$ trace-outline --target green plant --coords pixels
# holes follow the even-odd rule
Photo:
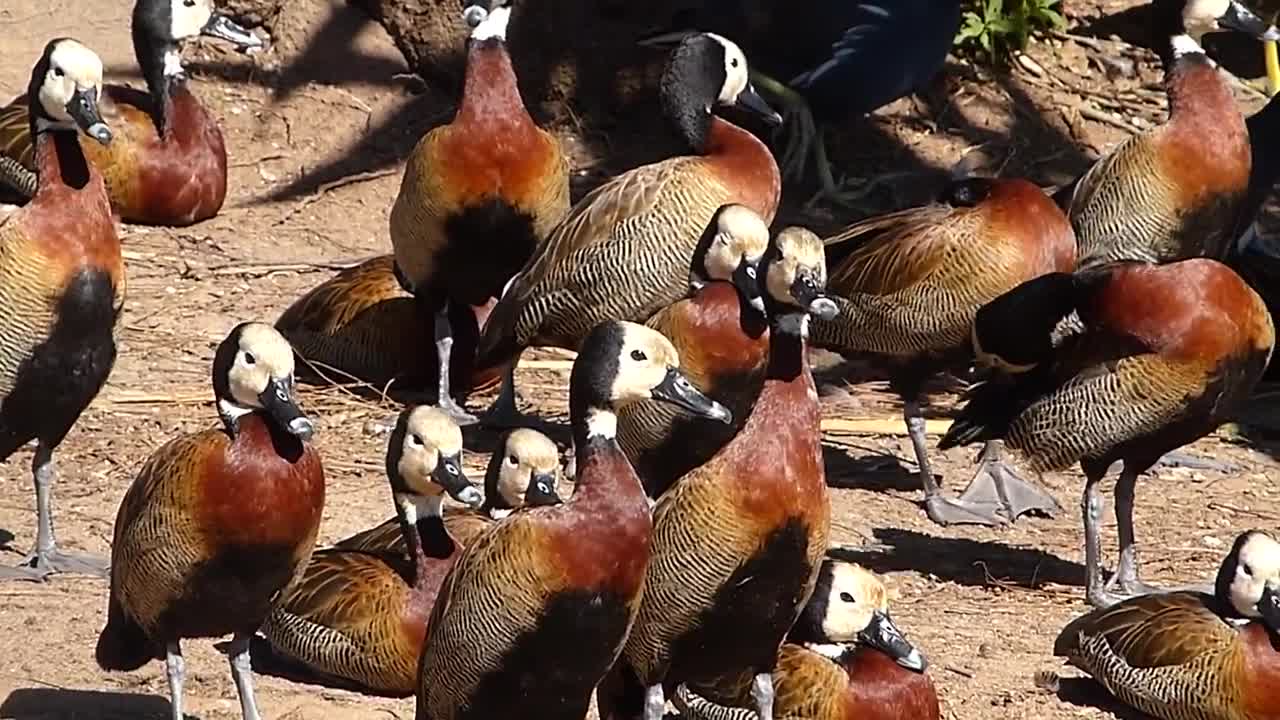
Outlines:
[[[1030,37],[1037,32],[1065,27],[1065,19],[1059,9],[1062,0],[966,0],[966,9],[962,17],[962,23],[955,39],[955,45],[959,48],[977,53],[994,62],[1004,60],[1012,51],[1025,49]]]

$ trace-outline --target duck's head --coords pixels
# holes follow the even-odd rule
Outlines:
[[[60,38],[49,42],[33,71],[27,96],[38,100],[30,105],[34,130],[53,129],[80,130],[104,145],[109,144],[113,135],[103,120],[98,105],[103,79],[103,64],[98,55],[78,41],[68,38]]]
[[[1165,36],[1156,40],[1163,42],[1171,42],[1173,57],[1188,54],[1204,54],[1198,40],[1205,34],[1221,30],[1231,30],[1241,32],[1262,40],[1280,40],[1280,31],[1260,17],[1238,0],[1157,0],[1153,4],[1157,35]]]
[[[436,408],[424,405],[406,409],[399,417],[388,443],[386,469],[396,501],[411,523],[426,514],[439,515],[445,492],[458,501],[476,507],[483,501],[482,493],[466,477],[462,464],[463,439],[460,427],[448,414]]]
[[[132,29],[135,51],[144,64],[153,55],[159,53],[163,63],[164,74],[169,76],[182,74],[181,56],[178,47],[182,42],[202,35],[229,41],[241,49],[261,47],[264,43],[256,35],[216,11],[213,0],[138,0],[133,10]]]
[[[1231,610],[1240,617],[1260,619],[1274,632],[1280,632],[1280,544],[1270,535],[1261,531],[1253,530],[1238,535],[1217,576],[1216,591],[1219,598],[1229,604]]]
[[[837,304],[826,294],[827,271],[823,243],[815,234],[804,228],[792,226],[784,229],[775,237],[764,259],[767,302],[771,316],[801,318],[801,328],[807,327],[807,317],[811,315],[823,320],[832,320],[838,312]]]
[[[757,213],[742,205],[727,204],[717,210],[699,243],[691,269],[691,286],[698,287],[711,280],[721,280],[731,282],[745,301],[762,313],[765,309],[758,276],[760,262],[768,248],[770,239],[767,226]]]
[[[526,506],[556,505],[562,501],[556,491],[561,474],[560,456],[556,445],[544,434],[528,428],[519,428],[507,434],[502,444],[492,456],[486,475],[485,488],[486,503],[496,509],[510,510]]]
[[[484,40],[495,39],[499,41],[505,41],[513,0],[463,0],[463,18],[470,31],[470,40]]]
[[[885,653],[901,666],[922,673],[928,665],[921,653],[905,637],[892,621],[888,611],[888,593],[880,579],[858,564],[827,559],[822,563],[814,592],[797,625],[800,636],[796,638],[810,646],[861,643]]]
[[[671,342],[656,330],[628,321],[606,321],[594,327],[583,342],[571,373],[570,388],[571,411],[575,417],[585,417],[587,437],[616,437],[616,411],[635,402],[652,399],[671,403],[696,415],[729,423],[733,419],[730,411],[698,390],[679,369],[679,356]]]
[[[271,325],[257,322],[247,322],[236,326],[217,348],[213,365],[213,387],[219,413],[227,427],[233,434],[237,431],[239,418],[253,412],[262,412],[277,426],[302,440],[308,440],[314,432],[314,425],[302,412],[296,403],[293,350],[287,340]]]
[[[696,33],[684,38],[673,52],[661,78],[660,93],[666,115],[674,121],[694,148],[700,151],[705,147],[707,130],[712,110],[714,106],[734,106],[761,117],[774,126],[781,124],[781,117],[764,101],[751,84],[746,57],[738,45],[724,37],[711,33]]]

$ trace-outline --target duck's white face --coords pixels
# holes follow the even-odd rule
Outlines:
[[[652,393],[666,378],[669,371],[679,367],[679,354],[669,340],[660,333],[644,326],[629,322],[623,324],[625,328],[621,350],[618,357],[618,371],[611,389],[611,400],[618,406],[652,398]]]
[[[1262,616],[1257,606],[1268,588],[1274,593],[1280,593],[1280,544],[1273,538],[1263,533],[1253,533],[1240,548],[1235,574],[1230,585],[1230,601],[1237,612],[1244,617],[1256,618]]]
[[[712,33],[705,34],[719,43],[724,47],[725,79],[717,99],[720,104],[727,105],[732,105],[736,103],[740,94],[749,86],[749,71],[745,55],[737,44],[722,36]]]
[[[832,580],[828,595],[827,611],[822,621],[823,633],[829,641],[842,643],[855,641],[860,633],[868,627],[875,612],[887,610],[887,591],[882,582],[868,570],[856,564],[844,562],[832,563]]]
[[[406,428],[397,469],[411,491],[424,496],[440,496],[446,489],[433,481],[432,474],[436,471],[442,457],[454,457],[460,454],[464,445],[460,427],[446,414],[431,406],[419,406],[412,411],[406,423]]]
[[[45,113],[56,121],[74,127],[75,122],[67,108],[77,91],[86,92],[96,97],[102,85],[103,65],[96,53],[77,41],[68,39],[60,42],[50,54],[49,68],[39,89],[38,98]]]
[[[543,434],[533,430],[523,428],[513,431],[507,438],[504,457],[498,472],[498,491],[510,507],[517,508],[524,505],[526,496],[535,477],[541,478],[535,482],[550,482],[549,487],[537,489],[544,494],[553,494],[558,490],[554,485],[558,480],[561,472],[558,450],[553,442]]]
[[[716,235],[708,249],[704,264],[709,277],[718,280],[730,280],[744,258],[753,266],[760,261],[769,244],[768,228],[757,214],[745,207],[734,205],[725,208],[718,216]],[[756,271],[754,267],[749,270],[753,275]]]
[[[208,24],[214,12],[212,0],[171,0],[170,4],[171,12],[170,35],[172,40],[178,41],[199,36]]]
[[[228,374],[230,392],[235,402],[246,408],[263,408],[261,396],[271,382],[275,381],[282,392],[290,392],[293,386],[294,358],[290,344],[274,327],[261,323],[254,323],[243,328],[236,354]]]

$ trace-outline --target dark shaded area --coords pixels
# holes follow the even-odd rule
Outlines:
[[[57,718],[61,720],[167,720],[171,717],[171,707],[167,698],[154,695],[130,694],[113,692],[39,688],[22,688],[13,691],[0,705],[0,716],[17,720]]]
[[[1097,708],[1113,715],[1121,720],[1148,720],[1149,716],[1126,705],[1113,696],[1100,684],[1091,678],[1062,678],[1059,682],[1058,696],[1062,701],[1078,706]]]
[[[1078,563],[1067,561],[1037,549],[1014,547],[1001,543],[932,536],[906,529],[876,528],[873,533],[875,539],[885,549],[834,548],[828,553],[831,557],[858,563],[877,573],[908,571],[932,574],[944,581],[968,586],[987,587],[998,584],[1010,584],[1028,588],[1039,588],[1047,583],[1084,586],[1085,568]]]
[[[824,443],[822,447],[827,484],[831,487],[841,489],[861,489],[875,491],[910,491],[919,489],[920,485],[915,467],[906,465],[894,454],[874,452],[856,457],[850,454],[850,450],[858,450],[847,445],[836,445]]]

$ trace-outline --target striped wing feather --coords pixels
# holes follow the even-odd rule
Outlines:
[[[711,463],[691,471],[661,497],[654,509],[654,531],[651,546],[651,557],[645,584],[645,596],[625,649],[627,659],[643,678],[655,667],[665,667],[670,649],[677,639],[695,628],[698,618],[712,602],[717,592],[741,565],[748,560],[759,537],[741,522],[718,486],[714,458]]]
[[[839,295],[858,293],[877,295],[891,295],[917,283],[935,269],[946,257],[947,246],[953,244],[957,236],[952,229],[939,226],[955,211],[942,203],[905,210],[864,220],[849,227],[824,241],[829,257],[838,258],[829,274],[828,287]],[[847,243],[857,246],[846,253],[842,246]]]
[[[1055,650],[1057,654],[1076,655],[1081,652],[1080,641],[1082,637],[1099,638],[1105,641],[1110,651],[1134,668],[1156,668],[1185,665],[1206,654],[1230,645],[1237,633],[1208,606],[1209,595],[1179,592],[1136,597],[1086,615],[1072,622],[1061,632]]]
[[[512,641],[535,626],[547,598],[561,586],[564,577],[542,558],[538,513],[516,513],[496,525],[493,531],[485,534],[464,549],[440,589],[433,611],[420,666],[420,705],[426,705],[430,717],[444,719],[455,717],[484,675],[494,671]]]

